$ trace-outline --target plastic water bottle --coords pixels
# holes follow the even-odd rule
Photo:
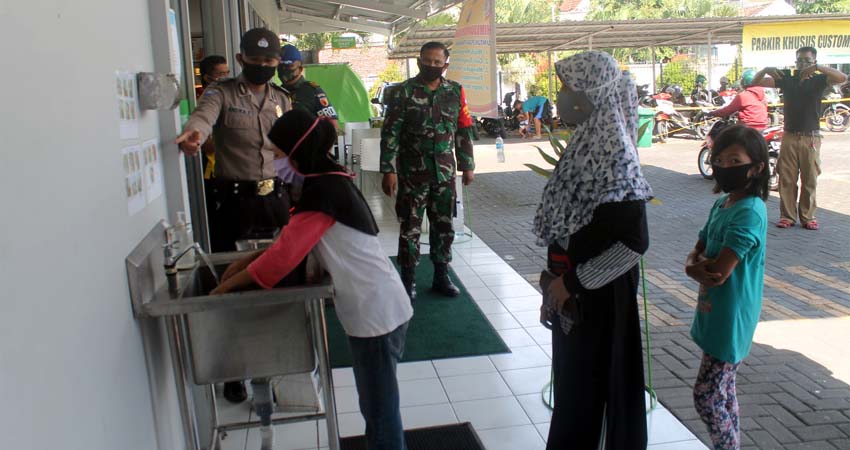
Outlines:
[[[498,136],[495,141],[498,162],[503,163],[506,161],[504,149],[504,142],[501,136]]]

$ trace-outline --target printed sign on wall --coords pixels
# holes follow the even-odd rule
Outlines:
[[[744,66],[758,68],[773,66],[778,67],[794,66],[795,54],[798,48],[808,46],[816,48],[818,64],[833,64],[850,63],[850,20],[837,20],[835,21],[810,21],[744,25],[742,49]]]

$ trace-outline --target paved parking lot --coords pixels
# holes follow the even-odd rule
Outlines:
[[[823,169],[818,192],[820,231],[769,228],[763,312],[753,348],[739,372],[738,385],[745,448],[772,449],[850,449],[850,133],[826,135],[822,151]],[[707,443],[704,427],[693,409],[691,391],[701,354],[688,335],[695,304],[696,283],[685,276],[682,265],[716,197],[711,191],[712,183],[701,178],[695,168],[699,141],[674,139],[641,152],[645,173],[662,204],[648,206],[651,246],[645,259],[649,319],[652,330],[652,374],[655,388],[662,403]],[[506,145],[507,163],[497,163],[492,143],[480,141],[476,147],[477,175],[475,184],[468,190],[471,227],[490,247],[525,277],[534,282],[545,265],[545,249],[535,246],[530,227],[545,180],[522,166],[525,162],[544,164],[533,145],[548,149],[548,143],[509,139]],[[778,219],[778,197],[772,196],[767,203],[771,222]]]

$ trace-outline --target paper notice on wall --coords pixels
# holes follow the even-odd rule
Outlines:
[[[146,205],[145,181],[143,171],[143,158],[141,146],[136,145],[122,149],[122,156],[125,179],[125,192],[127,200],[128,212],[130,216],[134,215],[143,209]]]
[[[497,96],[496,63],[495,0],[465,0],[456,29],[448,73],[450,78],[462,84],[465,91],[470,114],[480,117],[499,117]]]
[[[145,189],[145,195],[147,203],[151,203],[162,195],[164,189],[162,160],[159,148],[158,141],[154,139],[146,141],[142,144],[141,150],[143,163],[143,173]]]
[[[116,93],[118,104],[119,128],[119,134],[121,139],[135,139],[139,137],[139,111],[137,94],[136,77],[132,72],[115,71]]]

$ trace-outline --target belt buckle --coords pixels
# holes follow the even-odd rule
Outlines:
[[[257,196],[266,196],[274,191],[274,179],[268,179],[262,180],[257,182]]]

